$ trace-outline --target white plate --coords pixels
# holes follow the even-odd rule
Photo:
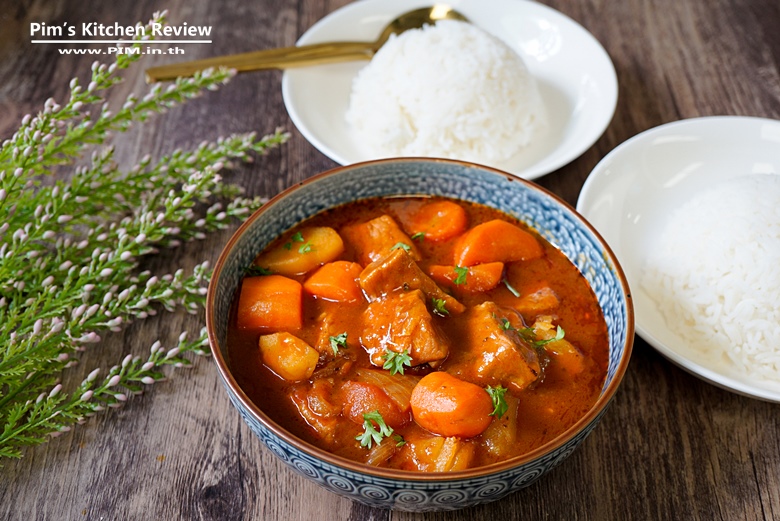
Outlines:
[[[491,165],[530,180],[558,169],[578,157],[600,137],[611,120],[617,103],[617,77],[610,58],[598,41],[581,26],[564,15],[543,5],[528,0],[448,0],[449,4],[478,26],[503,40],[521,55],[530,71],[537,79],[542,97],[549,113],[550,128],[538,139],[506,164]],[[337,163],[345,164],[374,159],[354,143],[345,120],[353,78],[368,62],[362,61],[285,70],[282,83],[283,98],[293,123],[310,143]],[[433,0],[360,0],[335,11],[311,27],[298,41],[299,45],[339,40],[356,41],[374,41],[386,24],[403,12],[433,4]]]
[[[596,228],[612,248],[625,272],[633,295],[637,332],[663,355],[684,369],[715,385],[737,393],[769,401],[780,402],[780,384],[775,386],[758,382],[728,366],[722,365],[689,348],[684,341],[668,329],[655,303],[640,285],[641,270],[650,247],[664,228],[668,214],[702,190],[718,182],[742,175],[757,174],[780,174],[780,121],[758,118],[725,116],[690,119],[662,125],[631,138],[613,150],[596,166],[584,185],[576,207]]]

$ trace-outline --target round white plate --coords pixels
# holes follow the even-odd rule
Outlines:
[[[684,369],[715,385],[740,394],[769,401],[780,402],[780,384],[761,383],[729,366],[710,359],[689,347],[681,338],[668,329],[656,304],[642,288],[640,282],[644,260],[665,226],[668,214],[700,192],[718,182],[742,175],[757,174],[780,174],[780,121],[758,118],[724,116],[690,119],[663,125],[644,132],[628,140],[609,153],[595,168],[586,181],[578,199],[577,210],[596,227],[614,251],[624,270],[632,291],[637,333],[666,357]]]
[[[610,58],[598,41],[581,26],[561,13],[536,2],[525,0],[448,0],[447,3],[463,14],[473,23],[504,41],[522,56],[531,74],[535,76],[548,112],[549,128],[522,151],[505,164],[489,165],[528,179],[534,179],[557,169],[578,157],[600,137],[611,120],[617,103],[617,77]],[[345,164],[374,159],[354,142],[345,119],[353,77],[369,62],[361,61],[285,70],[282,83],[283,99],[293,123],[310,143],[337,163]],[[311,27],[298,41],[299,45],[335,41],[374,41],[385,25],[401,13],[433,4],[432,0],[360,0],[334,11]]]

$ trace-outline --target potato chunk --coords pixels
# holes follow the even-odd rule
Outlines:
[[[469,469],[475,456],[475,447],[472,442],[455,437],[427,436],[416,436],[407,440],[404,448],[409,452],[411,463],[416,470],[426,472],[447,472]]]
[[[307,227],[301,229],[296,233],[287,237],[287,240],[278,246],[263,253],[255,259],[254,264],[260,267],[282,275],[290,276],[304,274],[323,264],[336,260],[344,251],[344,244],[340,236],[332,227]]]
[[[260,336],[259,345],[262,362],[274,372],[286,380],[291,381],[297,381],[308,379],[313,374],[319,359],[319,353],[304,341],[288,332],[269,334]]]

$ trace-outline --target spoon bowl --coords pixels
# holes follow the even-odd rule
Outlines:
[[[146,70],[146,83],[174,80],[178,77],[187,77],[211,67],[228,67],[240,72],[274,69],[282,69],[328,63],[370,59],[393,34],[397,35],[411,29],[418,29],[444,19],[468,21],[465,16],[445,4],[436,4],[430,7],[417,9],[404,13],[390,22],[374,42],[334,42],[257,51],[192,61],[150,68]]]

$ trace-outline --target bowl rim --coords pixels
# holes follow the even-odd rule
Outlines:
[[[530,463],[560,448],[581,433],[606,410],[624,377],[632,354],[635,335],[634,313],[631,294],[626,277],[614,253],[595,228],[572,206],[558,196],[530,180],[523,179],[495,168],[459,160],[422,157],[404,157],[379,159],[338,166],[316,174],[281,191],[248,217],[233,234],[223,248],[213,270],[207,294],[206,311],[206,326],[212,354],[223,382],[247,411],[268,430],[286,443],[310,457],[346,471],[387,480],[426,483],[461,481],[500,474]],[[419,472],[375,467],[333,454],[308,443],[289,432],[265,413],[246,395],[233,376],[223,355],[215,331],[216,316],[214,316],[217,284],[226,261],[241,235],[279,201],[304,186],[317,183],[326,178],[340,175],[344,172],[382,163],[443,163],[480,169],[526,185],[532,190],[540,191],[568,210],[598,241],[604,250],[604,255],[619,281],[625,297],[626,319],[626,338],[623,353],[612,380],[593,405],[580,419],[559,435],[528,453],[495,463],[462,471],[448,472]]]

